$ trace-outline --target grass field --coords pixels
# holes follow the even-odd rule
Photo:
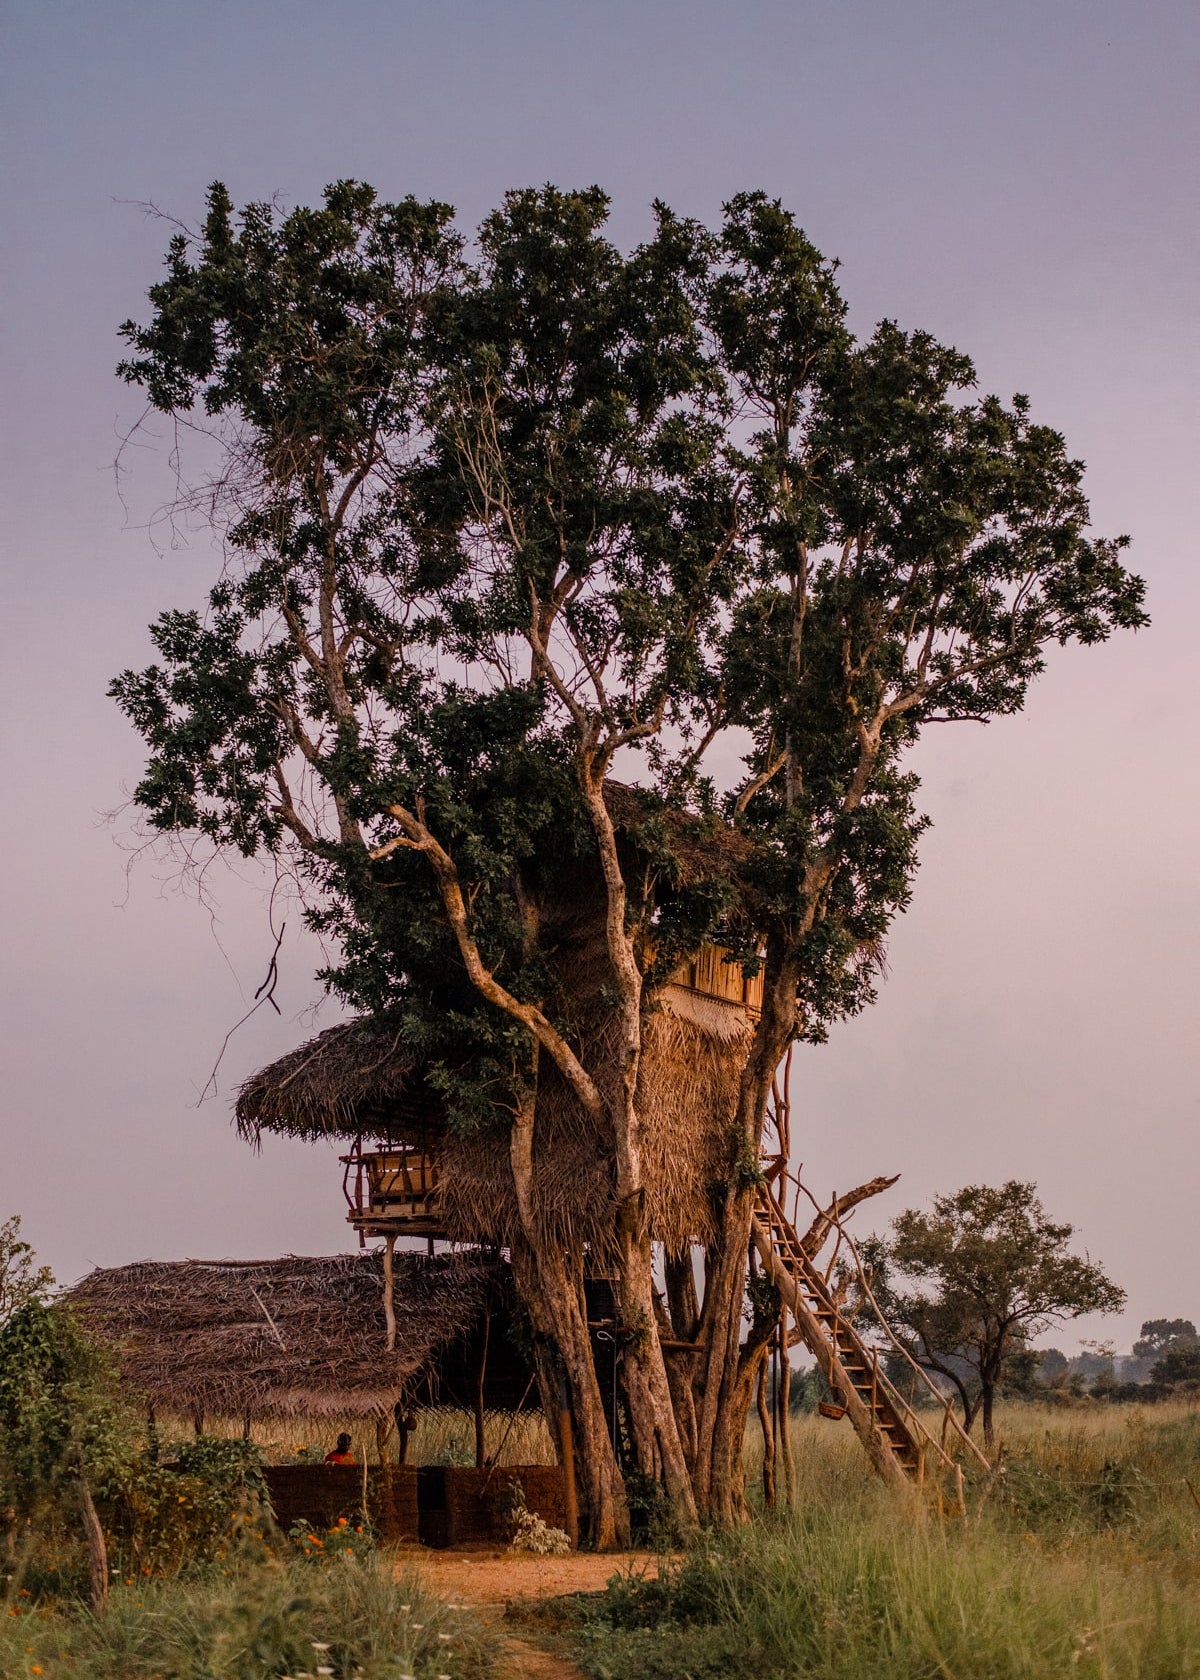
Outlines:
[[[869,1480],[856,1441],[845,1427],[806,1417],[796,1429],[797,1487],[793,1511],[770,1514],[730,1541],[710,1543],[671,1567],[665,1583],[631,1577],[616,1580],[601,1599],[576,1602],[566,1636],[578,1662],[596,1680],[1005,1680],[1187,1680],[1200,1675],[1200,1508],[1188,1482],[1200,1493],[1200,1410],[1162,1406],[1151,1410],[1011,1408],[1002,1416],[1005,1470],[990,1488],[972,1488],[967,1522],[906,1508]]]
[[[603,1594],[545,1605],[537,1623],[594,1680],[1056,1680],[1200,1680],[1200,1408],[1009,1408],[1002,1416],[1004,1474],[969,1488],[967,1521],[899,1500],[873,1482],[849,1427],[803,1416],[795,1425],[796,1486],[792,1510],[764,1513],[744,1532],[662,1560],[663,1577],[620,1571]],[[383,1554],[325,1567],[260,1552],[167,1580],[115,1584],[110,1615],[101,1622],[71,1601],[18,1601],[0,1622],[0,1678],[10,1680],[267,1680],[274,1676],[331,1675],[337,1680],[495,1680],[501,1642],[467,1606],[442,1601]],[[419,1457],[463,1451],[464,1419],[447,1414],[432,1418]],[[281,1458],[324,1441],[322,1424],[263,1441]],[[542,1456],[538,1422],[509,1438],[515,1455]],[[752,1431],[747,1454],[754,1485],[756,1447]]]
[[[238,1680],[333,1676],[335,1680],[489,1680],[496,1670],[499,1640],[468,1607],[446,1603],[424,1592],[415,1574],[399,1574],[386,1555],[323,1569],[301,1561],[246,1565],[167,1581],[116,1585],[107,1616],[98,1619],[79,1605],[33,1606],[0,1621],[0,1675],[6,1680]]]
[[[407,1459],[414,1464],[475,1463],[474,1416],[460,1409],[432,1408],[417,1413],[417,1426],[409,1436]],[[528,1411],[515,1415],[491,1412],[484,1415],[484,1442],[486,1458],[503,1465],[553,1463],[556,1453],[541,1412]],[[250,1438],[261,1449],[266,1463],[290,1463],[302,1452],[320,1457],[331,1448],[343,1424],[339,1419],[298,1417],[284,1420],[254,1421]],[[351,1433],[354,1453],[359,1462],[375,1463],[378,1455],[374,1426],[353,1419],[343,1426]],[[244,1432],[241,1420],[219,1417],[205,1420],[206,1433],[237,1438]],[[191,1430],[187,1420],[166,1416],[160,1421],[165,1435],[183,1438]],[[392,1434],[385,1448],[390,1459],[395,1456],[396,1440]]]

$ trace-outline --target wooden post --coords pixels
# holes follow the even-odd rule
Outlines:
[[[394,1278],[393,1259],[396,1236],[393,1232],[386,1235],[383,1262],[384,1287],[383,1292],[383,1303],[386,1331],[386,1346],[389,1353],[395,1349],[396,1325],[394,1307]]]
[[[761,1358],[755,1387],[756,1403],[763,1439],[762,1479],[765,1505],[769,1508],[776,1504],[775,1461],[775,1443],[768,1399],[768,1390],[770,1366],[770,1349],[768,1344],[765,1357]]]
[[[576,1483],[574,1445],[570,1410],[566,1404],[565,1383],[560,1388],[560,1406],[558,1418],[558,1428],[561,1458],[564,1475],[566,1503],[566,1529],[572,1546],[577,1548],[579,1535],[578,1496]]]
[[[476,1469],[484,1468],[485,1458],[484,1421],[484,1389],[490,1330],[490,1307],[485,1311],[483,1341],[477,1379],[474,1406]]]
[[[397,1464],[406,1464],[409,1437],[416,1424],[415,1418],[408,1414],[404,1401],[397,1403],[393,1409],[393,1416],[398,1437]]]
[[[788,1307],[783,1303],[781,1310],[779,1333],[779,1378],[777,1386],[777,1421],[776,1430],[780,1475],[776,1480],[783,1480],[784,1504],[791,1505],[794,1477],[792,1447],[790,1431],[790,1399],[791,1377],[788,1324]]]
[[[103,1615],[108,1607],[109,1585],[106,1540],[90,1491],[81,1473],[78,1484],[80,1510],[88,1546],[92,1611],[97,1615]]]

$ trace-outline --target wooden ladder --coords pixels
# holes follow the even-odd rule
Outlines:
[[[924,1485],[928,1473],[948,1472],[952,1480],[955,1502],[962,1508],[962,1469],[928,1430],[881,1369],[878,1348],[868,1346],[834,1299],[820,1271],[805,1251],[796,1231],[768,1184],[762,1184],[757,1193],[752,1235],[764,1265],[796,1321],[800,1335],[819,1366],[831,1391],[840,1391],[841,1402],[878,1475],[890,1483]]]

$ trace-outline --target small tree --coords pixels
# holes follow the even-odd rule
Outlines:
[[[21,1307],[30,1302],[45,1302],[55,1283],[49,1267],[36,1265],[32,1246],[20,1237],[20,1215],[13,1215],[0,1225],[0,1326],[4,1325]]]
[[[1176,1388],[1194,1389],[1200,1385],[1200,1339],[1179,1337],[1153,1365],[1150,1375],[1150,1382]]]
[[[18,1587],[24,1562],[14,1541],[19,1528],[32,1540],[56,1509],[73,1504],[81,1521],[89,1555],[92,1605],[98,1613],[106,1607],[108,1590],[107,1546],[91,1490],[108,1475],[119,1449],[119,1427],[109,1367],[103,1355],[86,1339],[67,1308],[28,1298],[0,1328],[0,1501],[11,1522],[7,1573],[9,1594]]]
[[[1095,1264],[1068,1251],[1075,1227],[1049,1220],[1031,1182],[1012,1180],[999,1187],[967,1186],[952,1195],[935,1197],[932,1213],[908,1209],[894,1220],[891,1239],[872,1245],[876,1295],[895,1329],[906,1340],[915,1359],[951,1382],[960,1396],[968,1430],[981,1413],[986,1444],[993,1445],[993,1400],[1006,1375],[1032,1339],[1053,1325],[1093,1312],[1115,1312],[1123,1306],[1126,1294]]]

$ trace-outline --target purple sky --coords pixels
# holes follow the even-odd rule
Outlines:
[[[142,315],[169,231],[131,206],[141,200],[192,221],[213,177],[244,199],[312,200],[328,179],[359,175],[386,194],[448,197],[470,225],[511,185],[600,183],[614,196],[616,237],[639,237],[653,196],[705,218],[744,186],[779,194],[841,271],[857,327],[886,314],[929,329],[975,356],[985,388],[1024,391],[1086,461],[1097,529],[1134,534],[1133,563],[1148,576],[1153,629],[1105,648],[1058,655],[1018,720],[932,731],[919,762],[933,819],[913,905],[891,940],[891,974],[876,1010],[797,1058],[794,1125],[814,1191],[882,1172],[904,1172],[876,1219],[968,1181],[1029,1177],[1131,1295],[1126,1319],[1091,1322],[1052,1337],[1071,1352],[1084,1333],[1129,1341],[1144,1316],[1200,1316],[1196,1220],[1200,758],[1195,743],[1197,584],[1197,18],[1191,5],[1146,0],[859,0],[446,3],[187,0],[10,0],[4,55],[8,119],[4,342],[5,634],[2,758],[5,822],[0,1218],[12,1210],[60,1278],[145,1256],[251,1257],[348,1247],[333,1151],[275,1143],[255,1158],[230,1131],[230,1093],[240,1077],[314,1031],[314,951],[288,927],[279,1019],[263,1011],[230,1043],[217,1098],[195,1105],[223,1038],[263,975],[270,947],[260,878],[214,871],[211,912],[146,859],[131,872],[102,818],[139,774],[139,743],[103,693],[111,674],[150,656],[145,624],[159,609],[200,599],[213,567],[207,540],[160,555],[144,525],[167,486],[166,442],[133,451],[123,509],[111,463],[137,403],[113,378],[119,320]]]

